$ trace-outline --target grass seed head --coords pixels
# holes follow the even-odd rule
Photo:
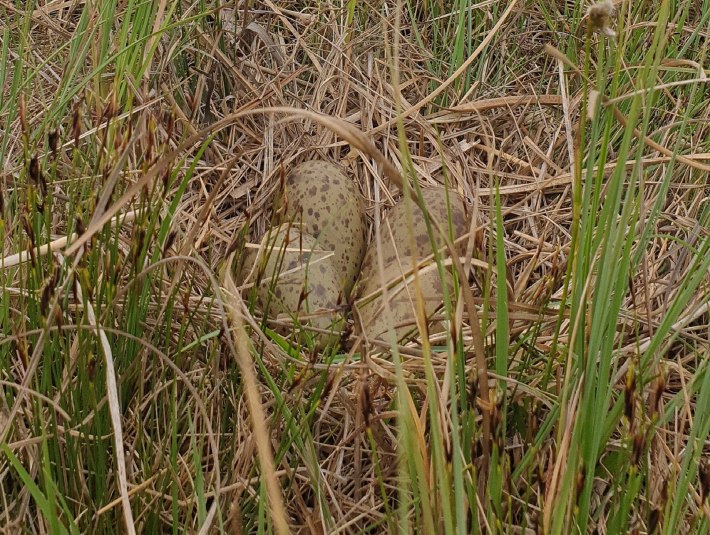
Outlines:
[[[50,150],[52,159],[55,159],[57,155],[59,143],[59,131],[57,127],[49,132],[48,137],[48,146]]]
[[[701,494],[701,502],[704,504],[710,494],[710,462],[706,459],[701,459],[699,465],[699,479]]]
[[[615,10],[614,5],[612,0],[602,0],[590,6],[587,12],[588,20],[592,30],[600,33],[608,37],[615,37],[616,33],[610,26],[613,15]]]

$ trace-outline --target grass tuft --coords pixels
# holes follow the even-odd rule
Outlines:
[[[706,533],[710,530],[708,440],[710,430],[710,223],[710,96],[707,73],[710,0],[639,2],[412,0],[389,2],[101,2],[3,2],[0,11],[0,530],[9,532],[264,533]],[[467,198],[473,218],[464,253],[455,255],[448,230],[427,221],[430,238],[443,231],[447,248],[433,255],[439,275],[450,269],[453,291],[437,314],[448,328],[429,334],[416,291],[419,337],[403,345],[344,337],[342,346],[319,352],[287,335],[255,306],[235,269],[275,220],[273,198],[288,167],[315,157],[337,161],[357,183],[367,203],[373,244],[385,211],[404,193],[409,207],[422,203],[421,186],[446,184]]]

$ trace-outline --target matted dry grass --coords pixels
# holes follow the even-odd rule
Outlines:
[[[151,150],[166,154],[184,139],[228,117],[201,158],[177,206],[166,258],[164,288],[180,283],[181,313],[203,314],[208,324],[220,329],[224,314],[209,299],[216,292],[206,272],[192,261],[174,262],[179,256],[200,258],[219,279],[236,265],[244,242],[256,243],[273,219],[272,200],[286,169],[299,162],[319,157],[340,163],[360,186],[373,227],[401,193],[372,153],[355,150],[338,132],[341,127],[286,112],[259,112],[266,108],[293,108],[339,119],[356,128],[399,172],[405,175],[396,124],[398,100],[404,110],[402,126],[419,184],[450,184],[466,197],[477,220],[475,259],[469,281],[476,290],[484,285],[485,265],[494,265],[494,186],[500,182],[512,341],[536,329],[533,347],[516,344],[507,379],[510,402],[529,411],[529,433],[533,433],[558,393],[566,356],[550,355],[558,312],[548,304],[560,300],[571,240],[572,204],[571,156],[580,116],[580,80],[561,71],[541,45],[555,39],[535,6],[521,6],[492,21],[486,38],[490,45],[470,58],[484,75],[463,95],[459,76],[435,80],[426,61],[441,61],[417,43],[406,15],[399,31],[375,2],[354,31],[345,25],[346,11],[328,3],[303,11],[290,3],[267,0],[247,10],[222,8],[207,32],[195,27],[190,37],[193,55],[188,84],[167,60],[169,40],[159,43],[150,88],[134,80],[134,110],[117,110],[115,121],[138,138],[120,183],[141,179],[141,157]],[[397,482],[395,412],[392,405],[395,372],[386,347],[347,344],[348,350],[366,351],[357,362],[347,357],[330,366],[313,354],[291,355],[261,332],[259,315],[227,291],[225,300],[245,314],[248,334],[272,375],[282,381],[280,402],[261,380],[259,396],[267,417],[280,403],[294,411],[317,390],[320,396],[310,431],[313,445],[287,454],[275,465],[291,528],[308,534],[326,530],[316,503],[321,499],[332,515],[331,531],[356,532],[386,517],[380,481],[392,506]],[[641,272],[635,274],[622,308],[626,325],[619,325],[619,347],[632,358],[648,343],[689,268],[689,256],[681,242],[694,245],[709,231],[697,224],[708,187],[699,170],[676,163],[677,173]],[[243,517],[242,505],[260,492],[255,471],[258,446],[245,393],[231,383],[236,373],[225,331],[202,358],[176,360],[185,377],[193,382],[212,423],[219,467],[205,460],[208,489],[219,472],[220,505],[228,512],[227,525],[238,534]],[[697,349],[708,343],[708,283],[682,313],[681,335],[667,356],[664,397],[675,394],[699,365]],[[156,452],[169,444],[153,411],[167,385],[164,364],[157,361],[139,366],[145,386],[156,391],[139,406],[127,401],[123,423],[125,451],[134,451],[137,437],[152,436]],[[693,407],[690,400],[651,450],[654,479],[650,493],[655,500],[685,441]],[[129,489],[136,509],[154,508],[169,517],[174,498],[152,484],[162,465],[152,474],[128,455]],[[33,19],[38,59],[49,57],[54,41],[76,23],[74,12],[47,8]],[[26,103],[29,130],[36,129],[60,79],[61,62],[56,58],[43,67]],[[404,370],[421,407],[427,407],[421,347],[413,343],[400,348]],[[77,101],[84,138],[93,142],[101,136],[86,128],[106,124],[99,115],[108,105],[91,89]],[[22,126],[18,120],[6,134],[8,138],[4,187],[11,191],[22,166]],[[644,163],[655,171],[646,175],[642,214],[650,212],[669,157],[647,152]],[[533,483],[524,508],[529,527],[545,499],[547,472]],[[64,154],[57,163],[67,180],[53,184],[59,195],[68,193],[72,182],[96,181],[97,177],[75,176],[73,163]],[[459,313],[471,378],[478,372],[467,314]],[[122,261],[131,261],[138,231],[126,223],[119,238]],[[531,437],[515,433],[505,438],[512,465],[520,460]],[[267,419],[272,449],[278,451],[285,435],[282,421]],[[549,471],[557,449],[552,438],[540,447],[539,465]],[[156,317],[143,318],[147,329],[160,329],[164,305],[158,296],[150,306]],[[187,447],[181,473],[172,475],[191,489],[194,474]],[[453,371],[444,353],[434,353],[433,368],[440,380]],[[693,119],[704,124],[695,131],[697,139],[707,139],[710,114],[707,108]],[[58,210],[53,235],[62,237],[73,217]],[[388,55],[397,50],[400,87],[394,88]],[[657,133],[677,121],[680,110],[658,117]],[[72,146],[72,116],[63,125],[65,145]],[[609,155],[606,170],[633,165]],[[623,392],[627,369],[624,364],[614,377]],[[16,521],[33,516],[26,506],[14,510]],[[3,254],[15,253],[19,245],[5,238]],[[564,322],[557,343],[563,346],[571,328]],[[14,441],[32,439],[18,423]],[[192,498],[187,491],[177,502],[187,512]],[[483,339],[491,344],[496,328],[492,321]],[[709,156],[690,152],[689,158],[702,164]],[[659,144],[671,147],[674,140],[661,134]],[[324,495],[315,497],[313,481],[318,480]],[[14,375],[22,378],[24,366],[17,360]],[[25,454],[30,458],[40,454],[29,446]],[[601,499],[606,491],[602,481],[596,491]],[[377,449],[378,464],[373,464],[373,444]],[[20,293],[19,280],[9,294]],[[417,21],[425,31],[431,22]],[[176,188],[162,196],[173,199]],[[485,302],[477,291],[476,305]],[[437,106],[443,96],[451,103]],[[205,457],[214,454],[205,444]]]

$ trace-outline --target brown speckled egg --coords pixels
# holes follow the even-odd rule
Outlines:
[[[403,257],[400,262],[396,260],[384,267],[383,274],[388,293],[386,302],[390,308],[385,308],[385,296],[381,292],[374,297],[371,296],[382,289],[382,280],[377,273],[366,281],[360,288],[360,299],[356,304],[361,323],[356,322],[356,331],[362,330],[366,338],[371,340],[377,338],[390,341],[388,330],[392,324],[397,341],[405,341],[410,337],[419,334],[415,312],[417,303],[416,290],[412,273],[412,257]],[[431,318],[443,305],[443,285],[435,263],[419,269],[419,286],[422,294],[429,332],[438,332],[443,328],[440,322],[430,323]],[[452,278],[447,270],[445,276],[446,287],[451,294]],[[405,280],[403,276],[409,274]]]
[[[333,263],[338,275],[338,283],[348,297],[359,272],[366,246],[366,217],[360,193],[356,184],[338,165],[320,160],[313,160],[298,165],[291,169],[286,178],[285,191],[287,200],[285,218],[300,226],[303,232],[317,238],[317,248],[334,251]]]
[[[380,229],[382,244],[383,263],[387,266],[396,261],[397,255],[401,258],[412,256],[421,260],[433,252],[423,213],[413,201],[406,203],[403,197],[392,207],[383,220]],[[449,230],[450,219],[454,238],[462,237],[469,230],[468,221],[462,197],[454,191],[448,191],[441,186],[431,188],[422,188],[422,196],[431,218],[438,222],[445,230]],[[365,283],[376,273],[377,263],[377,251],[374,239],[367,251],[361,270],[361,284]],[[412,228],[415,248],[412,248],[408,226],[408,212],[412,210]],[[440,250],[444,243],[441,237],[437,235],[436,229],[432,228],[437,246]]]
[[[256,278],[258,300],[264,314],[273,319],[298,322],[300,325],[327,331],[323,333],[308,332],[314,337],[316,347],[320,348],[338,343],[343,327],[343,318],[340,312],[341,306],[345,301],[339,275],[332,261],[332,252],[322,251],[316,239],[291,227],[284,226],[272,230],[263,238],[260,250],[249,253],[245,261],[245,271],[252,271],[251,279]],[[293,328],[276,328],[283,334],[294,332]],[[306,333],[302,333],[301,343],[307,338]],[[251,269],[257,261],[256,270]]]

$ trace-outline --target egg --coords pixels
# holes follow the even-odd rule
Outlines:
[[[368,339],[380,338],[389,341],[387,334],[392,327],[397,341],[405,340],[418,333],[416,318],[417,299],[411,257],[405,257],[384,267],[382,277],[376,275],[367,280],[360,288],[361,300],[357,305],[356,329],[364,333]],[[425,317],[429,320],[442,307],[444,287],[435,263],[431,262],[426,266],[420,267],[418,272],[419,288],[423,301]],[[445,270],[445,282],[449,293],[453,287],[451,275]],[[429,326],[430,333],[438,331],[443,327],[439,322]],[[382,292],[382,279],[388,292]]]
[[[285,182],[285,208],[283,217],[301,228],[302,232],[316,238],[318,248],[334,252],[332,263],[337,273],[337,283],[344,291],[344,295],[348,297],[358,276],[366,247],[367,222],[362,198],[356,183],[336,164],[321,160],[312,160],[300,164],[292,168],[287,174]]]
[[[340,274],[334,265],[332,252],[322,251],[318,240],[294,227],[284,225],[270,230],[263,239],[260,248],[249,253],[244,263],[245,272],[251,272],[251,278],[255,278],[258,303],[267,317],[305,328],[299,330],[299,341],[304,344],[310,337],[317,348],[338,344],[344,324],[342,305],[345,301],[344,292],[340,282]],[[287,327],[277,327],[276,331],[286,335],[295,329]],[[310,332],[309,327],[316,330]]]
[[[384,264],[388,265],[395,261],[397,257],[414,257],[420,260],[432,254],[433,250],[423,213],[413,201],[406,202],[403,197],[392,207],[383,220],[380,229]],[[422,197],[430,217],[440,225],[444,231],[448,231],[450,219],[454,238],[462,237],[468,230],[468,221],[462,197],[454,191],[438,187],[422,188]],[[367,281],[375,275],[377,266],[376,243],[374,238],[363,261],[361,272],[361,281]],[[437,249],[441,249],[445,242],[434,227],[432,230]],[[411,232],[410,234],[408,213],[411,209]]]
[[[356,292],[358,299],[356,304],[360,320],[355,326],[369,339],[382,338],[392,322],[398,342],[407,338],[409,334],[416,333],[416,302],[414,284],[410,276],[408,282],[401,281],[403,274],[411,270],[414,261],[420,262],[432,254],[433,249],[423,212],[415,203],[401,199],[384,217],[380,229],[384,280],[388,284],[395,280],[401,280],[388,294],[388,307],[384,306],[384,295],[380,294],[372,300],[369,296],[381,289],[382,280],[378,267],[378,253],[375,240],[371,243],[362,265],[361,276]],[[455,240],[468,232],[468,221],[463,199],[457,192],[440,188],[422,188],[422,197],[429,216],[447,232],[451,228]],[[424,301],[425,313],[428,319],[442,306],[444,297],[442,281],[433,260],[419,273],[420,287]],[[445,242],[433,226],[434,243],[444,259],[449,253],[442,248]],[[446,288],[452,288],[452,278],[448,267],[445,274]],[[430,325],[430,331],[441,330],[442,324]],[[411,219],[408,213],[411,209]]]

